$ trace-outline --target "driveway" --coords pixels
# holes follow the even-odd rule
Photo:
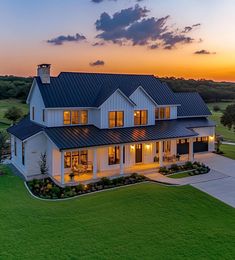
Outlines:
[[[196,155],[195,160],[202,162],[209,166],[214,172],[220,173],[224,175],[224,177],[217,179],[199,182],[190,184],[194,187],[204,192],[205,192],[214,197],[235,208],[235,160],[230,159],[222,156],[211,153],[212,154],[204,154]]]

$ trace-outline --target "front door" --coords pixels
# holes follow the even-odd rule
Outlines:
[[[136,148],[135,151],[135,162],[137,163],[141,163],[142,161],[142,144],[138,144],[134,147]]]

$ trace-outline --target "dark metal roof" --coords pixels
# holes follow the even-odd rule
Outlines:
[[[177,138],[185,138],[199,135],[190,128],[197,127],[203,127],[214,126],[214,124],[205,118],[199,118],[197,119],[186,120],[184,119],[179,120],[161,121],[157,122],[157,125],[151,126],[133,127],[113,129],[100,129],[92,125],[86,126],[55,127],[51,128],[46,128],[45,131],[49,137],[56,145],[61,150],[65,149],[80,148],[96,146],[111,145],[125,143],[130,143],[146,141],[166,139]]]
[[[177,109],[178,117],[184,117],[203,116],[207,116],[211,115],[211,113],[206,104],[198,93],[192,93],[186,92],[184,93],[175,93],[176,102],[177,102],[182,105],[180,107],[179,105]]]
[[[46,128],[30,121],[28,116],[21,120],[18,124],[13,126],[8,129],[8,132],[14,135],[22,141],[42,131],[44,131],[59,149],[66,149],[90,147],[94,146],[111,145],[125,143],[130,143],[155,140],[178,138],[186,138],[198,135],[190,128],[215,126],[214,123],[205,118],[183,119],[164,121],[158,121],[156,125],[113,129],[100,129],[92,125],[82,126],[72,126],[54,127]]]
[[[11,134],[15,136],[19,139],[23,141],[24,140],[44,130],[44,127],[34,123],[35,122],[30,121],[29,116],[24,117],[19,123],[8,128],[7,131]]]
[[[174,92],[165,84],[152,75],[143,75],[121,74],[84,73],[77,73],[63,72],[57,77],[51,77],[51,81],[50,84],[42,84],[40,77],[35,77],[40,90],[44,103],[47,108],[53,107],[98,107],[113,93],[119,88],[128,98],[140,85],[149,94],[156,103],[160,105],[174,104],[178,103],[174,96]]]

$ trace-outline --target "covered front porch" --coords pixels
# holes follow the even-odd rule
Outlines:
[[[51,177],[61,186],[68,185],[75,185],[79,183],[86,184],[95,180],[99,180],[103,177],[113,178],[134,173],[156,172],[161,167],[170,165],[174,163],[180,164],[190,160],[193,161],[193,137],[188,140],[188,150],[186,154],[179,155],[177,152],[177,145],[180,141],[177,139],[166,140],[126,144],[120,144],[113,146],[96,147],[80,149],[75,149],[63,151],[60,152],[61,165],[59,174],[57,173]]]

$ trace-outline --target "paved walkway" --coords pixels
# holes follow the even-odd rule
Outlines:
[[[211,171],[207,174],[188,177],[179,179],[175,179],[169,178],[158,173],[151,173],[145,175],[153,180],[160,182],[171,185],[191,185],[196,188],[214,197],[235,208],[235,160],[230,159],[213,153],[208,154],[199,154],[195,156],[195,160],[204,163],[210,167]]]

